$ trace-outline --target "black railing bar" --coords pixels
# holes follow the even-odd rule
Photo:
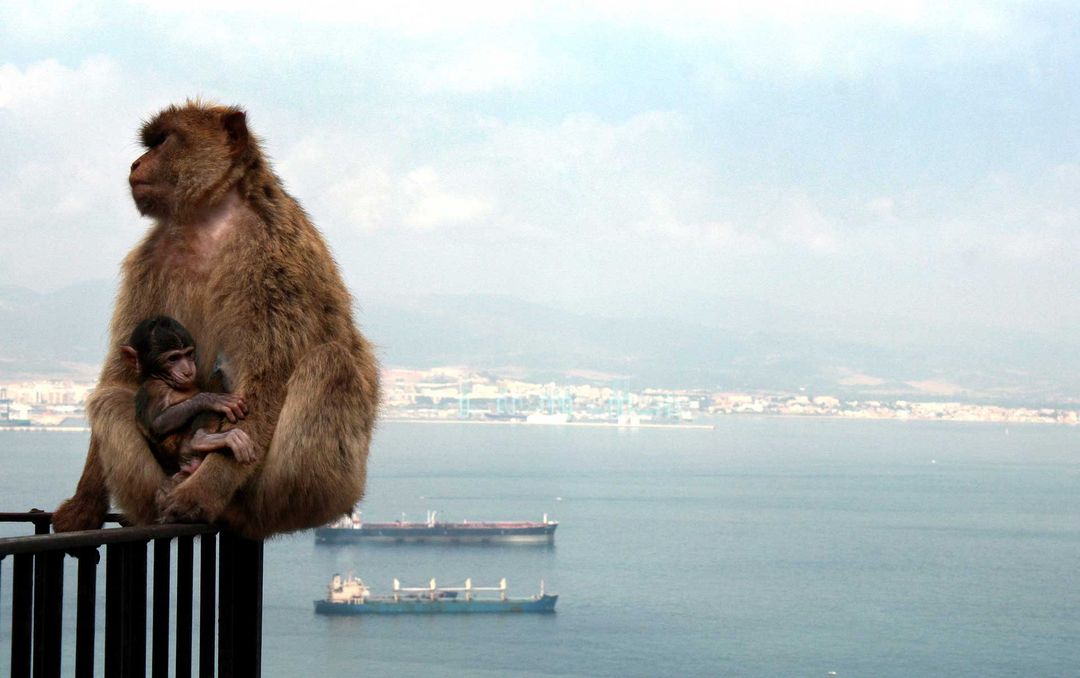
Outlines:
[[[125,574],[124,570],[123,545],[113,544],[106,547],[105,617],[104,664],[105,675],[114,678],[120,675],[123,667],[122,644],[122,628],[124,613],[121,587]]]
[[[48,553],[36,559],[44,562],[42,581],[35,581],[35,588],[41,592],[40,607],[36,601],[34,615],[35,621],[33,666],[35,676],[42,678],[60,678],[61,674],[64,563],[65,555],[61,553]]]
[[[28,512],[0,512],[0,523],[11,522],[33,522],[31,523],[46,522],[51,523],[53,513],[39,510],[32,510]],[[117,513],[108,513],[105,518],[105,522],[114,523],[124,523],[126,519],[123,514]]]
[[[111,544],[146,542],[154,539],[216,534],[219,529],[211,524],[171,524],[151,526],[111,528],[55,534],[0,538],[0,557],[23,553],[41,553],[50,551],[67,550]]]
[[[15,678],[29,678],[31,671],[33,617],[33,556],[28,553],[15,556],[13,572],[13,588],[10,677]]]
[[[171,547],[171,540],[167,539],[154,540],[152,586],[152,631],[151,662],[153,678],[168,678],[169,670],[169,655],[170,637],[169,618]]]
[[[218,656],[218,676],[235,677],[235,661],[234,656],[236,648],[235,620],[237,599],[235,581],[238,569],[236,540],[230,535],[222,534],[218,539],[219,550],[218,559],[218,637],[219,641]]]
[[[93,678],[94,670],[94,650],[96,619],[97,566],[100,556],[98,549],[91,548],[75,553],[78,560],[77,614],[75,663],[74,672],[75,678]]]
[[[124,610],[122,628],[122,649],[123,661],[121,675],[125,678],[145,678],[146,673],[147,607],[147,548],[143,545],[126,543],[123,547],[125,564],[124,579],[121,585]]]
[[[200,569],[199,674],[199,678],[213,678],[215,674],[215,630],[217,619],[217,536],[201,539],[200,550]]]
[[[193,537],[184,537],[177,540],[176,612],[175,659],[175,678],[191,678],[192,660],[192,642],[194,563],[194,552]]]

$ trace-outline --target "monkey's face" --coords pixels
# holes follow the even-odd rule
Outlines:
[[[197,373],[194,347],[187,347],[182,349],[166,351],[157,357],[157,368],[158,376],[176,391],[184,391],[194,387]]]
[[[179,141],[177,136],[164,129],[154,132],[148,143],[148,150],[132,164],[129,179],[133,199],[141,214],[153,217],[167,217],[171,210],[171,198],[175,190],[177,179],[169,170],[172,158],[170,152],[175,152]]]
[[[236,109],[190,103],[183,107],[170,107],[145,124],[140,133],[142,143],[147,149],[131,166],[129,181],[134,202],[142,215],[161,219],[173,217],[182,212],[191,213],[206,205],[208,195],[216,188],[229,183],[232,171],[246,160],[243,155],[249,140],[244,113]]]

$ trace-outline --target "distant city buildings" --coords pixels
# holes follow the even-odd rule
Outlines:
[[[87,397],[94,387],[94,383],[38,380],[34,381],[0,384],[0,427],[25,427],[32,426],[80,429],[86,427],[85,414],[85,403]]]
[[[441,368],[434,370],[385,370],[384,375],[385,394],[383,408],[385,418],[464,419],[476,420],[527,419],[529,415],[566,415],[566,421],[615,423],[621,421],[666,424],[694,422],[704,416],[751,414],[783,416],[808,416],[841,418],[1056,424],[1078,425],[1080,413],[1072,409],[1028,408],[954,402],[928,402],[860,400],[846,400],[827,394],[754,393],[698,390],[630,389],[593,384],[532,383],[474,372],[461,368]]]
[[[740,392],[646,388],[633,390],[615,385],[549,382],[537,383],[454,367],[423,370],[384,369],[383,418],[391,419],[510,421],[545,423],[606,423],[626,425],[669,425],[694,423],[711,416],[759,415],[938,421],[1057,424],[1076,425],[1080,422],[1080,411],[1064,409],[1012,407],[954,402],[846,400],[827,394]],[[85,403],[95,384],[83,382],[38,380],[0,385],[0,428],[25,427],[86,428]]]

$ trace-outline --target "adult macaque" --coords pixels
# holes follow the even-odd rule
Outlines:
[[[195,360],[195,343],[189,332],[177,321],[167,316],[156,316],[140,323],[134,330],[128,343],[120,347],[122,353],[138,374],[140,385],[135,395],[135,412],[136,422],[163,470],[172,477],[173,484],[183,481],[195,471],[207,454],[228,449],[237,461],[248,464],[256,460],[251,441],[241,428],[221,431],[223,419],[233,423],[247,416],[247,407],[242,397],[231,394],[200,391],[196,382],[198,372]]]
[[[199,374],[209,375],[213,364],[223,364],[229,381],[251,412],[235,425],[251,439],[255,462],[243,465],[228,455],[210,454],[187,480],[168,491],[161,511],[154,498],[166,478],[135,422],[134,395],[139,383],[136,371],[116,350],[106,359],[98,385],[87,406],[92,431],[87,460],[75,494],[57,509],[52,519],[57,532],[101,526],[111,497],[132,523],[145,525],[158,521],[220,521],[249,539],[320,525],[351,509],[363,493],[368,449],[379,402],[378,371],[370,345],[352,323],[351,300],[326,245],[297,202],[285,192],[247,127],[245,113],[237,108],[191,102],[163,110],[142,127],[141,138],[148,150],[132,164],[129,181],[137,209],[155,220],[142,242],[126,257],[111,326],[112,346],[122,343],[143,318],[164,314],[180,320],[198,341]]]

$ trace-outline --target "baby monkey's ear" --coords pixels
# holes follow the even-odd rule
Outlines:
[[[126,345],[121,345],[120,349],[125,359],[136,372],[140,372],[140,366],[137,352],[133,347]]]

